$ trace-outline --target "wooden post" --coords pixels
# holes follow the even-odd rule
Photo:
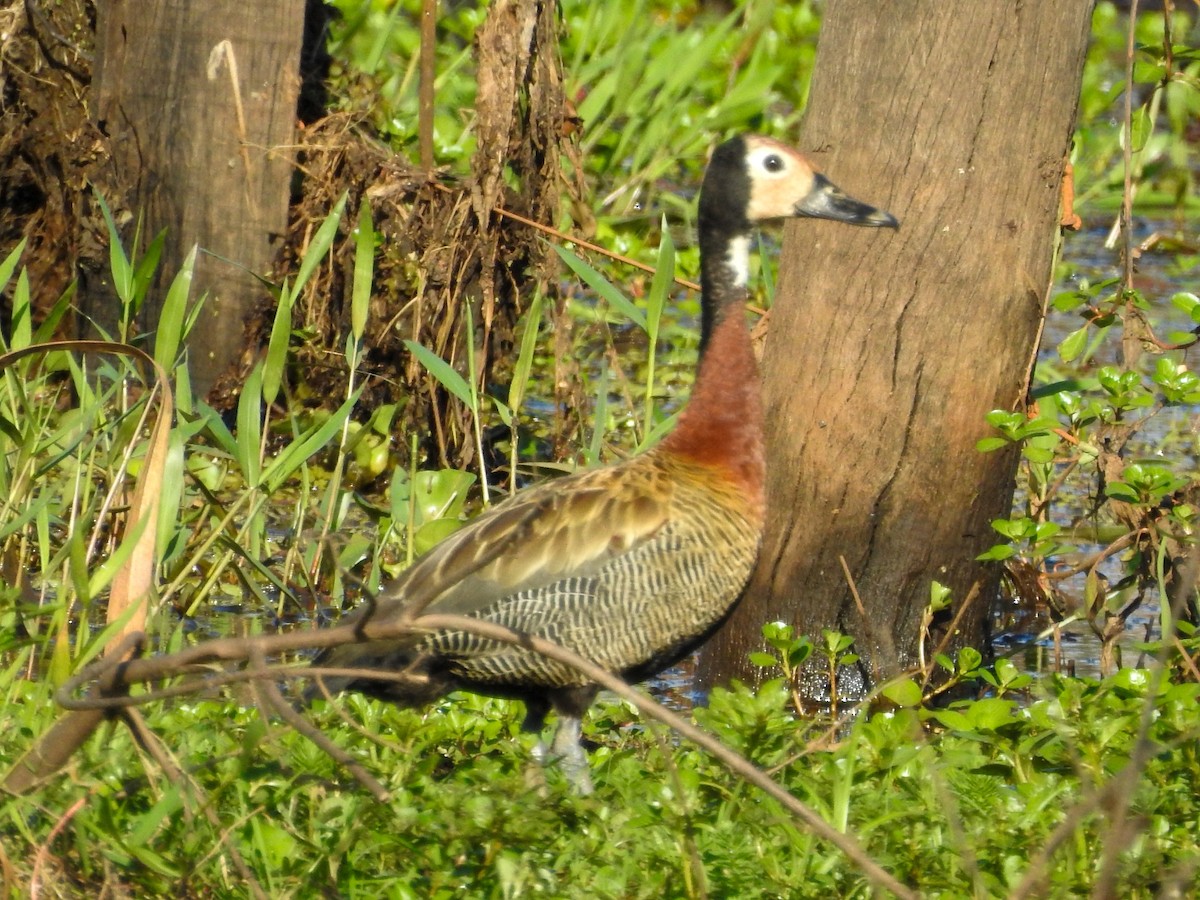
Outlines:
[[[159,278],[143,312],[145,328],[153,329],[166,288],[193,243],[201,246],[192,296],[209,295],[189,343],[190,368],[197,391],[202,394],[242,349],[242,318],[264,294],[253,275],[266,273],[275,252],[274,241],[286,228],[305,0],[259,0],[251,5],[237,0],[110,0],[97,4],[97,38],[93,117],[112,141],[114,170],[128,194],[108,201],[123,204],[133,216],[144,213],[143,234],[151,236],[164,227],[169,231]],[[84,311],[109,328],[117,315],[103,291],[84,296]]]

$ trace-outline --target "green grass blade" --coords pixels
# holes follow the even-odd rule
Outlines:
[[[221,414],[199,399],[196,404],[198,415],[209,435],[224,452],[231,458],[236,459],[238,455],[237,442],[232,433],[226,425]]]
[[[162,481],[159,499],[160,504],[157,525],[156,545],[163,553],[180,524],[182,511],[182,502],[185,485],[185,450],[183,428],[173,427],[168,437],[168,444],[162,476]]]
[[[119,232],[104,197],[97,192],[96,197],[108,229],[110,244],[110,268],[113,279],[113,285],[119,299],[126,305],[133,301],[133,267],[121,243]]]
[[[11,347],[15,350],[23,349],[31,345],[32,333],[32,315],[30,289],[27,270],[23,268],[17,277],[12,303]]]
[[[117,548],[100,565],[93,567],[87,575],[88,581],[88,597],[97,597],[110,586],[119,569],[125,564],[137,546],[140,537],[147,525],[148,519],[143,517],[137,519],[132,528],[125,531]],[[130,604],[125,611],[131,612],[137,604]]]
[[[657,444],[667,434],[674,428],[680,415],[680,411],[676,411],[649,429],[636,450],[640,452]]]
[[[0,261],[0,294],[5,290],[18,264],[26,246],[27,241],[26,237],[22,239],[3,261]]]
[[[77,282],[72,281],[66,288],[48,312],[34,334],[33,339],[34,343],[43,343],[52,339],[65,314],[70,310],[77,288]]]
[[[260,451],[261,441],[263,364],[256,365],[244,384],[239,400],[237,415],[236,458],[248,485],[258,487],[261,477],[261,464]]]
[[[285,369],[292,327],[292,311],[294,294],[288,291],[287,281],[285,277],[280,293],[278,304],[273,322],[263,369],[262,389],[264,403],[268,408],[274,404],[278,395]]]
[[[360,206],[358,225],[355,240],[355,258],[351,310],[351,326],[353,336],[356,342],[362,340],[368,317],[373,277],[373,267],[376,235],[373,226],[370,206],[365,196]]]
[[[410,351],[442,386],[469,408],[472,403],[472,391],[465,378],[449,364],[423,345],[411,340],[403,341]]]
[[[171,372],[175,367],[179,350],[184,337],[184,324],[187,308],[187,302],[193,277],[197,250],[197,246],[193,245],[170,286],[163,303],[155,336],[154,351],[154,358],[165,371]]]
[[[647,299],[646,328],[648,339],[646,384],[645,389],[645,414],[643,434],[648,435],[652,428],[654,417],[654,393],[656,369],[656,352],[662,314],[674,283],[675,267],[675,248],[670,234],[667,220],[664,215],[661,224],[661,237],[655,272]]]
[[[135,313],[140,309],[150,288],[163,251],[167,232],[163,228],[155,237],[135,264],[131,280],[131,286],[133,293],[133,307]],[[133,246],[136,252],[137,243],[135,238]]]
[[[526,313],[518,356],[514,365],[508,398],[508,404],[515,416],[523,402],[533,363],[541,322],[544,298],[539,290],[534,296]]]
[[[596,466],[600,460],[607,416],[608,396],[610,376],[608,366],[604,365],[601,369],[595,392],[596,398],[592,416],[593,426],[592,436],[586,455],[586,461],[589,466]]]
[[[316,453],[325,447],[336,435],[350,415],[362,392],[361,387],[337,409],[331,416],[318,426],[313,428],[285,448],[266,469],[263,479],[268,492],[274,492],[302,465]]]
[[[633,303],[599,272],[571,251],[563,247],[552,245],[554,250],[568,267],[590,288],[611,307],[617,310],[644,330],[646,326],[645,316]]]
[[[321,262],[333,243],[342,217],[348,194],[344,191],[337,203],[317,231],[305,252],[291,292],[291,301],[296,299],[316,268]]]

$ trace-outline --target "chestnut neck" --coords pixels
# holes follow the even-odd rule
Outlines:
[[[747,494],[748,499],[761,508],[765,470],[763,443],[763,414],[759,373],[744,312],[749,241],[747,232],[732,233],[706,226],[702,219],[700,232],[702,269],[702,314],[701,357],[692,394],[674,431],[664,440],[663,448],[671,453],[705,465],[718,467]]]

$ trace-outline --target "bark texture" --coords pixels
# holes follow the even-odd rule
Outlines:
[[[779,286],[764,353],[769,503],[766,542],[743,602],[701,658],[701,682],[756,677],[745,655],[761,645],[761,624],[780,619],[813,636],[826,626],[854,635],[877,675],[915,663],[922,618],[934,579],[952,588],[956,612],[971,600],[950,636],[950,647],[984,644],[988,604],[996,593],[1000,570],[973,558],[996,541],[989,520],[1010,513],[1017,457],[1009,453],[980,454],[974,444],[990,432],[983,418],[991,408],[1021,409],[1051,273],[1064,157],[1069,148],[1089,31],[1091,0],[1045,3],[981,0],[967,5],[900,0],[832,0],[828,3],[800,146],[845,190],[900,217],[898,234],[804,222],[788,225]],[[843,556],[866,612],[859,611],[839,558]]]
[[[159,280],[143,311],[146,327],[153,328],[165,290],[193,243],[201,246],[192,296],[209,295],[189,342],[191,371],[195,387],[203,393],[242,348],[242,320],[264,291],[253,276],[268,272],[276,249],[272,244],[286,229],[306,0],[207,0],[201,4],[187,0],[112,0],[97,4],[97,43],[93,90],[96,122],[111,140],[114,165],[128,193],[119,200],[131,219],[144,212],[143,235],[169,229]],[[114,300],[90,284],[84,299],[86,312],[107,328],[115,319]]]

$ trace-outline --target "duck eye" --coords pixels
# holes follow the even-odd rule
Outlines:
[[[779,155],[771,154],[764,158],[763,163],[764,169],[768,172],[773,173],[777,173],[783,170],[785,166],[783,159]]]

